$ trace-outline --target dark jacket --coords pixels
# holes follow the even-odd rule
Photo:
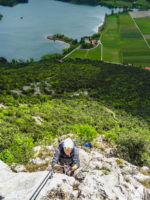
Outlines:
[[[61,165],[71,165],[69,166],[77,165],[78,168],[80,165],[79,155],[79,151],[77,147],[75,145],[69,156],[65,154],[63,147],[63,140],[59,145],[55,152],[52,162],[51,167],[52,165],[52,169],[59,161]]]

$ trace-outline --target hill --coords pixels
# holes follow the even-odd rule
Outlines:
[[[19,63],[17,62],[9,63],[1,59],[0,70],[0,123],[1,127],[0,140],[0,158],[4,161],[11,164],[12,162],[21,163],[27,163],[32,155],[32,148],[36,145],[42,144],[44,145],[52,143],[55,138],[68,133],[72,133],[81,139],[77,141],[82,144],[86,141],[91,141],[99,134],[104,135],[107,140],[115,145],[120,156],[133,163],[139,165],[149,165],[150,153],[149,141],[150,141],[149,129],[150,115],[150,73],[146,70],[135,67],[126,67],[122,65],[109,64],[97,61],[83,60],[78,59],[74,60],[70,60],[60,63],[56,60],[42,60],[38,62]]]
[[[60,0],[63,1],[68,2],[81,4],[98,5],[102,5],[107,6],[111,8],[123,8],[127,9],[136,8],[143,9],[150,8],[150,1],[148,0],[134,0],[136,1],[132,0],[133,1],[125,0],[116,0],[118,1],[114,0]]]
[[[17,4],[18,3],[28,3],[28,0],[6,0],[8,1],[4,0],[0,0],[0,5],[9,6],[13,6]]]

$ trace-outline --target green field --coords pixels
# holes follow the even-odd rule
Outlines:
[[[68,56],[66,59],[70,58],[74,59],[77,58],[86,59],[97,60],[101,60],[101,45],[99,45],[95,48],[90,49],[92,50],[86,50],[78,49]]]
[[[150,34],[150,17],[145,17],[141,18],[136,18],[134,19],[138,26],[144,35],[145,34]]]
[[[121,63],[120,50],[120,42],[119,27],[117,15],[112,15],[107,18],[105,27],[104,32],[103,32],[101,37],[101,41],[103,45],[103,60],[106,61],[112,62]]]
[[[120,34],[121,46],[123,62],[125,64],[129,64],[127,63],[133,64],[139,66],[148,66],[146,65],[150,66],[150,50],[147,45],[138,29],[129,14],[125,13],[127,14],[122,14],[119,16],[120,26]]]
[[[117,14],[109,16],[106,19],[104,30],[102,33],[101,41],[103,45],[103,60],[106,61],[119,63],[128,64],[132,64],[138,66],[150,66],[150,50],[143,38],[140,32],[136,26],[134,22],[128,13],[123,13],[121,14]],[[145,30],[149,30],[150,25],[148,25],[145,29]],[[148,24],[147,23],[143,21],[141,24],[144,23]],[[150,44],[150,40],[148,37],[148,41]]]
[[[136,18],[134,19],[136,23],[140,29],[148,43],[150,46],[150,17],[145,17],[141,18]]]
[[[150,47],[150,39],[147,39],[147,41]]]
[[[102,47],[102,54],[101,51],[101,47],[100,45],[96,48],[89,50],[84,50],[78,49],[68,56],[67,58],[71,58],[73,59],[77,58],[86,59],[97,60],[101,60],[101,53],[102,55],[102,60],[105,61],[115,63],[128,64],[132,64],[136,66],[150,66],[150,49],[145,41],[142,36],[139,30],[129,14],[127,13],[123,13],[119,14],[116,14],[107,16],[106,21],[105,19],[104,29],[101,34],[101,38],[100,39],[103,46]],[[146,36],[147,41],[150,45],[150,36],[149,38],[150,30],[150,23],[147,22],[150,18],[146,17],[148,18],[141,18],[136,19],[136,21],[143,32]]]

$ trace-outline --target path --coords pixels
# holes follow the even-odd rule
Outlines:
[[[76,50],[80,48],[80,45],[74,49],[62,58],[62,60],[69,56],[71,54]]]

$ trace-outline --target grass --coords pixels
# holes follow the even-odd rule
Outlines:
[[[136,18],[134,19],[138,26],[144,35],[145,34],[150,34],[150,17],[144,17],[140,18]]]
[[[104,61],[115,62],[125,64],[132,64],[136,66],[150,66],[150,50],[142,36],[140,32],[136,26],[134,22],[128,13],[123,13],[121,14],[117,14],[109,16],[106,18],[106,22],[103,33],[102,34],[101,40],[104,48],[103,49],[103,59]],[[148,26],[144,29],[148,31],[144,33],[148,33],[148,32],[150,25],[146,25]],[[149,44],[150,43],[150,39],[148,38],[147,40]],[[146,22],[142,21],[141,20],[141,24]]]
[[[149,162],[149,142],[150,138],[149,133],[150,107],[149,109],[150,101],[149,85],[150,75],[146,70],[135,67],[125,67],[121,65],[110,64],[97,61],[76,59],[78,60],[68,60],[62,63],[47,60],[33,63],[29,63],[23,66],[18,63],[14,67],[11,63],[1,64],[0,71],[0,83],[1,87],[0,92],[0,102],[6,107],[0,108],[0,120],[1,124],[0,141],[0,158],[4,161],[10,163],[14,162],[21,163],[25,163],[32,157],[32,148],[36,145],[50,145],[56,137],[60,139],[62,135],[66,135],[67,133],[71,133],[83,142],[88,135],[88,139],[97,132],[106,136],[109,141],[115,142],[120,156],[135,164],[141,165],[141,162],[145,162],[145,164]],[[39,81],[39,85],[42,95],[33,95],[33,91],[23,92],[22,87]],[[23,94],[19,96],[11,93],[11,89],[20,89]],[[42,125],[37,124],[33,117],[41,117]],[[46,88],[48,87],[46,83],[49,83],[49,89],[52,89],[56,92],[53,94],[49,93]],[[39,156],[43,158],[47,156],[47,152],[39,152]],[[35,166],[28,166],[33,171]],[[81,95],[72,97],[76,93]],[[86,96],[82,93],[86,91]]]
[[[150,45],[150,39],[147,39],[148,44]]]
[[[120,50],[120,42],[119,29],[117,15],[112,15],[107,18],[104,32],[102,34],[101,41],[103,45],[103,60],[106,61],[112,62],[121,63]]]
[[[120,29],[121,47],[122,51],[123,63],[126,64],[130,63],[139,66],[143,66],[147,65],[150,66],[150,50],[147,45],[143,38],[129,14],[125,13],[126,14],[122,14],[119,16],[120,24]]]
[[[127,13],[122,13],[120,14],[116,14],[108,16],[105,21],[104,30],[101,34],[101,38],[100,38],[103,45],[103,55],[102,60],[108,62],[126,64],[130,64],[141,67],[148,66],[150,66],[150,50],[143,38],[140,32],[136,26],[130,15]],[[84,50],[78,49],[71,54],[67,58],[77,59],[76,58],[95,60],[101,60],[101,46],[99,45],[98,47],[90,50]],[[145,35],[150,33],[150,23],[148,23],[148,22],[150,18],[146,17],[148,18],[139,18],[135,19],[138,24]],[[150,39],[148,36],[147,41],[150,45]]]
[[[101,45],[96,46],[98,47],[93,48],[90,50],[84,50],[78,49],[68,56],[66,59],[69,58],[74,59],[79,58],[84,59],[97,60],[101,60]]]
[[[136,23],[140,29],[143,34],[149,45],[150,47],[150,17],[144,17],[142,18],[136,18],[134,19]]]
[[[89,50],[86,56],[87,59],[96,60],[101,60],[101,45],[98,45],[96,48]]]
[[[81,58],[85,58],[86,53],[87,55],[87,50],[81,50],[79,49],[75,51],[67,57],[66,58],[66,59],[71,58],[72,59],[79,58],[83,59]]]
[[[150,179],[145,179],[147,180],[140,181],[138,181],[146,187],[146,188],[150,189]]]

